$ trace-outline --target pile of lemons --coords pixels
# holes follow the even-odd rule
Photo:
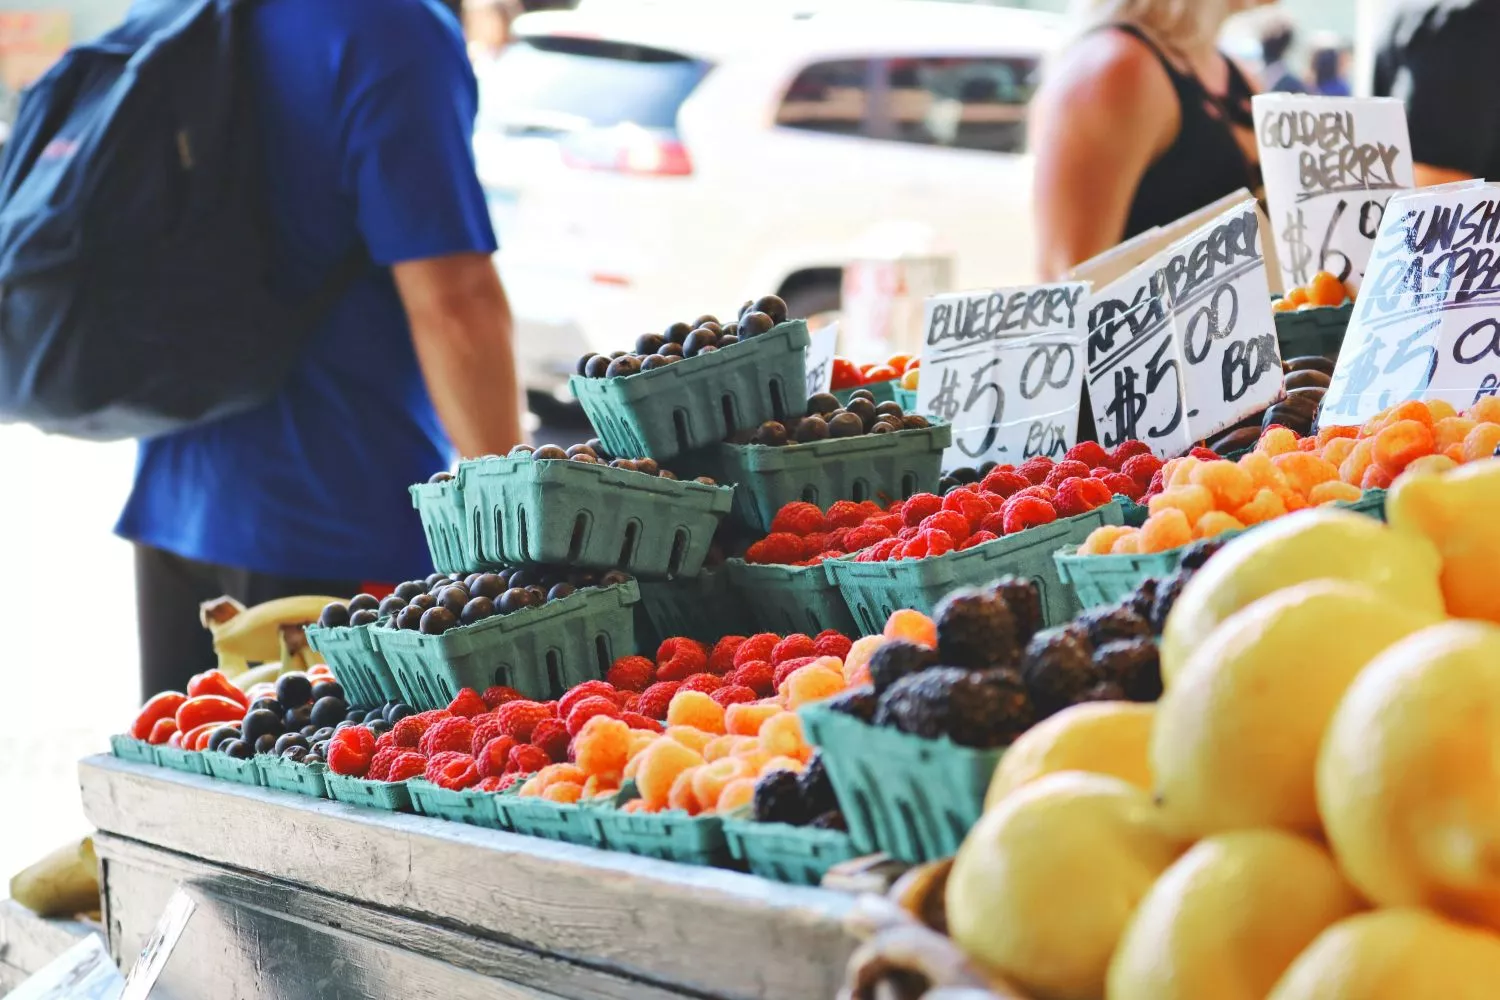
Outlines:
[[[972,959],[1036,1000],[1458,1000],[1500,997],[1500,508],[1500,459],[1398,481],[1387,500],[1387,523],[1327,508],[1294,515],[1234,539],[1191,580],[1170,617],[1161,645],[1165,695],[1157,705],[1079,705],[1035,727],[1007,752],[993,780],[986,812],[955,859],[946,901],[950,934]]]

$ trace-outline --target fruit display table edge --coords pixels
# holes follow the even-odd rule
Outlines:
[[[413,815],[386,813],[99,756],[79,763],[84,813],[95,826],[109,944],[115,959],[132,957],[148,938],[167,900],[181,886],[200,904],[161,980],[164,996],[474,997],[607,998],[723,997],[728,1000],[834,996],[856,942],[843,925],[855,898],[833,891],[780,885],[755,876],[585,848]]]

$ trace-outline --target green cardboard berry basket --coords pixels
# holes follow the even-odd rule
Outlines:
[[[126,734],[115,734],[110,737],[111,754],[117,758],[138,763],[158,764],[159,747],[142,740],[138,740]]]
[[[832,867],[859,855],[849,832],[796,826],[780,823],[761,823],[749,819],[745,809],[724,819],[724,830],[731,857],[746,864],[753,874],[786,884],[817,886]]]
[[[309,646],[323,656],[352,704],[379,705],[390,699],[398,699],[401,694],[389,665],[377,647],[374,632],[379,625],[328,628],[314,625],[305,629]]]
[[[873,725],[814,704],[799,710],[808,740],[818,747],[849,829],[853,847],[861,854],[883,851],[900,860],[915,863],[951,857],[983,812],[985,794],[1004,749],[972,749],[944,739],[931,740]]]
[[[1279,349],[1283,359],[1305,356],[1322,356],[1333,360],[1337,359],[1353,310],[1353,302],[1347,302],[1338,307],[1318,307],[1274,313]]]
[[[721,444],[712,460],[719,481],[735,483],[733,513],[737,523],[759,533],[768,532],[778,511],[789,502],[806,501],[825,509],[838,500],[873,500],[885,506],[920,492],[936,492],[939,484],[943,452],[953,442],[951,425],[935,424],[929,427],[783,446]]]
[[[408,785],[413,807],[418,814],[479,827],[502,830],[510,829],[503,819],[497,804],[502,793],[487,792],[467,789],[463,790],[446,789],[420,778],[413,778]]]
[[[828,628],[849,636],[856,635],[856,620],[838,586],[829,576],[825,568],[827,564],[804,567],[797,566],[751,564],[739,559],[726,561],[725,570],[746,620],[744,624],[746,633],[766,631],[782,634],[803,633],[814,636]]]
[[[680,636],[710,644],[727,635],[746,634],[746,617],[730,581],[728,568],[722,567],[716,570],[704,571],[694,578],[668,581],[639,581],[641,600],[637,606],[636,635],[639,649],[654,649],[668,638]]]
[[[353,805],[393,812],[412,812],[412,800],[407,781],[395,782],[372,781],[329,771],[325,775],[326,789],[331,799]]]
[[[1060,580],[1071,589],[1084,610],[1118,603],[1133,592],[1146,579],[1168,577],[1178,569],[1182,557],[1190,545],[1150,554],[1132,554],[1078,555],[1078,544],[1070,544],[1058,549],[1053,556]]]
[[[304,764],[273,754],[259,754],[253,759],[261,774],[261,783],[266,787],[285,792],[316,798],[328,798],[327,767],[323,763]]]
[[[555,699],[580,682],[603,677],[616,658],[635,652],[634,609],[640,598],[639,584],[634,580],[604,588],[584,588],[567,597],[433,636],[384,626],[375,631],[377,645],[393,671],[403,701],[420,710],[443,708],[465,687],[480,691],[497,684],[512,687],[529,697],[544,700]]]
[[[447,574],[472,572],[477,563],[477,557],[472,547],[472,535],[466,528],[466,512],[460,483],[456,477],[450,480],[413,485],[409,488],[414,506],[419,512],[434,566],[439,572]]]
[[[903,411],[909,413],[917,413],[918,389],[907,389],[896,387],[892,393],[893,401],[902,407]]]
[[[206,776],[210,774],[210,770],[205,752],[164,745],[156,748],[157,752],[156,763],[163,767],[179,772]]]
[[[696,576],[700,571],[720,521],[730,511],[734,492],[730,487],[667,479],[640,472],[562,460],[536,460],[523,456],[462,463],[458,472],[468,529],[467,550],[475,557],[469,571],[528,562],[600,569],[620,568],[640,577]],[[411,490],[421,510],[421,485]]]
[[[665,459],[724,440],[738,430],[806,411],[805,357],[810,338],[805,321],[795,320],[781,324],[764,334],[716,352],[627,377],[594,379],[574,375],[569,385],[609,454],[622,457]]]
[[[606,844],[599,821],[600,807],[587,804],[557,803],[540,797],[513,794],[497,797],[496,804],[503,822],[508,824],[507,828],[521,834],[588,847],[604,848]]]
[[[722,818],[716,815],[691,816],[679,809],[653,813],[624,811],[618,807],[639,797],[632,781],[616,796],[612,805],[597,808],[597,817],[606,844],[611,850],[698,866],[722,866],[731,860]]]
[[[218,751],[204,751],[203,755],[210,775],[219,779],[250,786],[263,786],[263,782],[261,772],[253,759],[238,759]]]
[[[857,391],[866,390],[870,392],[876,404],[895,400],[899,385],[899,379],[890,379],[833,391],[833,395],[838,399],[840,403],[846,405]]]
[[[861,635],[879,635],[892,612],[908,607],[930,615],[944,596],[958,587],[983,585],[1007,575],[1033,580],[1039,591],[1045,624],[1054,625],[1069,621],[1080,608],[1071,589],[1063,584],[1052,554],[1060,547],[1083,542],[1091,531],[1104,524],[1122,524],[1123,510],[1113,501],[1090,512],[1024,530],[968,549],[928,558],[879,562],[855,562],[853,556],[824,562],[829,577],[840,589]]]

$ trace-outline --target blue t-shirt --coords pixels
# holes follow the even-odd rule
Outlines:
[[[430,573],[430,556],[406,487],[451,464],[451,448],[427,393],[389,265],[462,252],[492,252],[497,247],[471,151],[477,89],[456,20],[434,0],[261,0],[253,6],[253,80],[262,129],[279,271],[273,278],[291,301],[304,301],[362,239],[376,265],[334,309],[276,397],[251,412],[140,444],[135,485],[117,529],[122,536],[192,559],[279,575],[335,580],[396,581]]]

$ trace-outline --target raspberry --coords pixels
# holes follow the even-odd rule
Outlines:
[[[649,718],[664,720],[672,698],[680,686],[680,682],[658,682],[646,690],[642,695],[636,711],[640,714]]]
[[[602,715],[618,719],[620,712],[620,708],[613,699],[603,696],[590,696],[576,703],[567,718],[567,732],[574,737],[591,718]]]
[[[431,720],[427,720],[420,715],[408,716],[397,721],[390,733],[396,745],[408,749],[414,749],[418,747],[422,736],[429,727]]]
[[[1165,487],[1163,470],[1159,469],[1153,476],[1144,494],[1143,499],[1158,495],[1164,491]]]
[[[828,524],[821,510],[814,504],[804,501],[794,501],[783,506],[774,517],[769,530],[773,533],[786,532],[801,536],[814,532],[825,531]]]
[[[842,660],[847,656],[849,651],[852,647],[852,640],[845,636],[833,630],[825,630],[815,637],[814,644],[814,653],[819,656],[832,656]]]
[[[1055,465],[1045,479],[1043,484],[1056,489],[1069,478],[1086,478],[1090,471],[1090,466],[1078,461],[1064,461]]]
[[[1016,472],[1027,479],[1030,484],[1037,485],[1044,483],[1053,468],[1054,464],[1050,458],[1043,456],[1038,456],[1028,460],[1018,467]]]
[[[499,721],[493,716],[487,716],[474,721],[474,729],[471,741],[470,751],[473,756],[479,757],[482,750],[489,742],[503,734]]]
[[[872,557],[872,561],[884,561],[893,558],[904,545],[901,541],[893,538],[882,542],[868,550]]]
[[[720,676],[728,675],[734,668],[734,660],[737,649],[747,640],[745,636],[725,636],[716,643],[709,657],[708,672]]]
[[[636,692],[620,692],[617,697],[616,701],[622,711],[633,711],[638,704],[641,696]]]
[[[884,525],[873,523],[868,523],[849,532],[845,540],[846,548],[850,551],[858,551],[874,545],[887,539],[894,537],[894,533]]]
[[[744,641],[737,650],[734,659],[734,663],[737,668],[749,662],[762,660],[769,662],[773,650],[782,638],[779,634],[768,633],[759,633]]]
[[[395,738],[394,733],[389,731],[380,735],[376,741],[375,748],[377,753],[388,748],[398,748]]]
[[[521,700],[503,704],[494,714],[500,724],[501,732],[512,737],[520,744],[530,740],[534,729],[541,721],[553,717],[553,713],[544,705],[530,700]]]
[[[1029,487],[1012,496],[1011,500],[1021,497],[1034,497],[1042,500],[1050,505],[1055,502],[1057,492],[1054,488],[1043,485]]]
[[[1003,508],[989,515],[981,522],[978,533],[986,533],[998,536],[1002,535],[1004,531],[1004,517]]]
[[[1094,508],[1089,502],[1082,484],[1089,481],[1075,478],[1064,483],[1059,489],[1055,509],[1058,517],[1068,517],[1077,516],[1085,513]]]
[[[1140,500],[1144,493],[1142,486],[1130,476],[1116,472],[1101,478],[1105,486],[1110,489],[1112,494],[1125,496],[1134,501]]]
[[[994,510],[990,502],[975,492],[967,490],[955,490],[947,495],[944,500],[944,510],[957,513],[965,518],[969,531],[976,529],[981,521]]]
[[[840,527],[828,534],[828,549],[838,551],[842,553],[847,551],[847,539],[853,528]]]
[[[411,751],[405,751],[397,756],[391,763],[388,771],[387,780],[391,782],[399,782],[421,776],[425,771],[427,761],[425,757],[419,753]]]
[[[1091,468],[1108,465],[1110,458],[1109,453],[1099,443],[1091,441],[1084,441],[1077,444],[1067,451],[1064,456],[1065,460],[1078,461]]]
[[[487,742],[475,756],[480,775],[485,778],[498,777],[505,773],[511,749],[517,745],[515,740],[507,736],[499,736]]]
[[[893,537],[906,527],[903,515],[891,513],[867,519],[864,525],[873,525],[885,527]]]
[[[795,633],[787,636],[773,648],[770,658],[772,664],[777,665],[789,659],[812,656],[816,655],[814,640],[805,634]]]
[[[523,743],[512,748],[507,765],[507,773],[529,774],[534,773],[553,763],[549,756],[541,749],[530,744]]]
[[[445,752],[429,758],[423,776],[426,780],[439,787],[452,791],[462,790],[478,783],[481,777],[474,758],[465,753]]]
[[[1144,489],[1148,489],[1153,477],[1161,470],[1163,462],[1154,455],[1149,453],[1132,456],[1121,465],[1121,472],[1132,479]]]
[[[663,723],[635,712],[624,712],[620,718],[632,729],[659,733],[664,730]]]
[[[1057,512],[1048,502],[1035,497],[1018,496],[1008,501],[1004,510],[1004,528],[1007,535],[1033,527],[1047,524],[1057,519]]]
[[[375,734],[364,726],[352,726],[338,731],[330,741],[327,760],[329,768],[337,774],[363,778],[368,772],[375,750]]]
[[[799,560],[802,549],[801,537],[787,533],[771,534],[751,545],[746,552],[745,559],[750,564],[792,564]]]
[[[661,681],[681,681],[696,673],[706,672],[708,663],[708,652],[701,643],[685,638],[678,637],[666,639],[657,650],[657,678]]]
[[[514,688],[502,686],[493,686],[488,688],[483,692],[482,697],[485,703],[491,711],[506,703],[517,700],[521,700],[524,696]]]
[[[924,529],[902,548],[902,558],[922,558],[940,555],[953,551],[957,544],[952,535],[943,531]]]
[[[897,538],[904,542],[913,540],[922,529],[917,526],[903,528],[898,534]]]
[[[455,717],[442,720],[427,730],[419,744],[419,749],[430,758],[438,753],[451,751],[467,754],[471,751],[474,729],[474,725],[469,719]]]
[[[775,665],[775,671],[773,677],[773,690],[779,691],[782,684],[789,675],[797,670],[814,662],[818,658],[814,655],[789,659]]]
[[[584,700],[592,697],[601,696],[613,700],[616,693],[615,688],[606,681],[596,680],[590,680],[581,683],[572,688],[560,699],[558,707],[558,717],[565,720],[569,717],[574,707]]]
[[[775,693],[776,687],[774,682],[775,670],[768,660],[755,660],[738,667],[729,677],[730,686],[746,687],[752,690],[760,697],[768,697]]]
[[[493,790],[497,792],[503,792],[524,780],[526,776],[524,772],[514,771],[506,774],[496,781]]]
[[[688,677],[679,687],[679,691],[698,691],[706,693],[712,693],[724,685],[723,679],[711,673],[700,673]]]
[[[1190,449],[1189,456],[1203,462],[1215,461],[1221,458],[1217,453],[1206,447],[1198,446]]]
[[[827,512],[826,519],[831,528],[856,528],[866,519],[867,511],[860,505],[848,500],[840,500],[832,504]]]
[[[930,493],[918,493],[905,501],[902,514],[903,524],[908,527],[914,527],[922,523],[922,521],[941,510],[943,502],[942,498]]]
[[[822,532],[815,532],[802,537],[802,551],[805,557],[809,558],[825,550],[829,543],[829,534]]]
[[[463,688],[448,706],[447,710],[455,716],[470,718],[487,713],[491,710],[480,695],[471,688]]]
[[[998,540],[998,535],[994,532],[990,530],[981,530],[973,534],[963,543],[958,547],[958,551],[964,551],[973,548],[986,542]],[[997,514],[996,517],[1004,517]]]
[[[546,753],[551,761],[561,763],[567,760],[571,738],[566,725],[561,720],[549,718],[537,724],[532,734],[531,743]]]
[[[408,752],[398,747],[389,747],[382,749],[378,749],[371,758],[365,777],[369,780],[378,781],[388,781],[392,763],[399,757]]]
[[[497,793],[502,792],[506,786],[504,777],[484,777],[478,784],[474,786],[474,790],[487,793]]]
[[[755,691],[747,687],[736,685],[727,685],[711,693],[710,697],[717,703],[727,709],[731,704],[748,703],[758,700],[759,696]]]
[[[920,525],[921,531],[933,531],[945,533],[949,536],[955,546],[968,537],[972,530],[966,516],[950,510],[943,510],[926,518]]]
[[[1100,466],[1091,470],[1089,478],[1101,479],[1108,475],[1113,474],[1113,470]]]

